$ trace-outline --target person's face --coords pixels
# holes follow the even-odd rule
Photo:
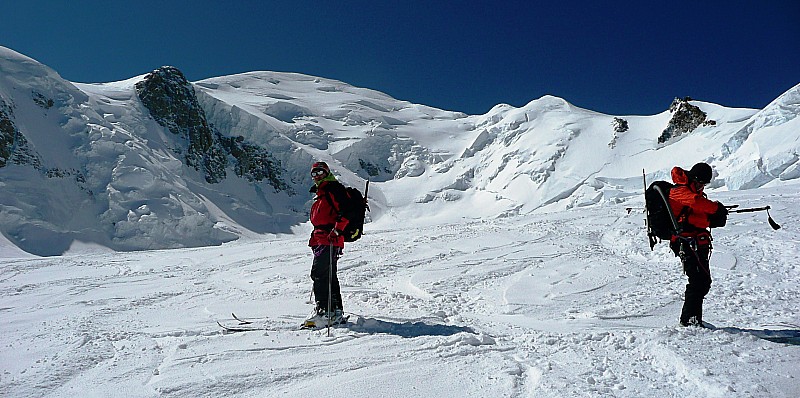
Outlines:
[[[327,174],[327,172],[323,169],[313,169],[311,172],[312,179],[316,182],[322,180]]]
[[[697,192],[703,192],[704,188],[706,184],[698,181],[695,181],[693,182],[696,193]]]

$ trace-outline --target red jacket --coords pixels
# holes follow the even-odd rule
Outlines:
[[[686,173],[686,171],[679,167],[674,167],[671,172],[673,182],[677,185],[670,190],[669,200],[671,208],[676,217],[680,217],[677,222],[687,224],[694,227],[698,230],[704,230],[710,227],[709,216],[717,212],[722,204],[708,199],[704,193],[700,192],[694,191],[689,184],[690,180]]]
[[[328,245],[332,244],[337,247],[344,247],[344,237],[340,235],[332,240],[329,237],[330,233],[334,228],[339,231],[343,231],[349,221],[341,215],[340,209],[340,205],[345,199],[347,194],[343,185],[331,178],[322,181],[316,188],[316,195],[310,213],[310,221],[314,227],[308,246]]]

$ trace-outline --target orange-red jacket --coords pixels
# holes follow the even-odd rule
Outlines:
[[[671,172],[673,181],[676,186],[670,190],[669,201],[673,213],[678,219],[679,223],[687,224],[698,230],[705,230],[710,226],[709,216],[717,212],[722,204],[708,199],[704,193],[693,190],[690,185],[690,180],[686,173],[686,171],[679,167],[674,167]]]
[[[341,204],[346,199],[347,194],[343,185],[334,179],[324,180],[316,187],[316,193],[315,200],[311,207],[310,220],[314,227],[309,242],[309,246],[328,245],[333,245],[337,247],[344,247],[344,237],[341,235],[332,239],[329,237],[330,233],[334,228],[339,231],[343,231],[349,221],[340,214]]]

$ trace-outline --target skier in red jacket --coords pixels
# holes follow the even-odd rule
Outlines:
[[[680,325],[685,326],[696,326],[703,327],[702,316],[703,301],[710,288],[712,280],[710,274],[709,261],[712,247],[711,243],[712,239],[709,228],[724,226],[728,210],[719,202],[709,200],[703,190],[712,178],[712,168],[706,163],[696,163],[689,171],[676,166],[671,171],[673,182],[677,185],[670,190],[669,199],[671,209],[682,228],[681,233],[672,237],[670,246],[676,255],[680,257],[688,280],[685,292],[685,299],[680,318]]]
[[[310,276],[313,281],[313,288],[316,304],[314,311],[306,322],[306,326],[321,326],[328,323],[335,324],[344,322],[342,301],[339,281],[337,275],[337,265],[338,259],[344,246],[344,239],[342,232],[349,222],[342,215],[340,204],[344,202],[347,194],[343,185],[337,181],[325,162],[316,162],[312,165],[311,174],[314,184],[310,191],[316,194],[310,213],[310,221],[314,228],[309,241],[314,257]]]

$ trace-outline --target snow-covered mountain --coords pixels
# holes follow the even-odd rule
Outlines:
[[[763,110],[737,109],[682,98],[655,116],[605,115],[574,107],[561,98],[545,96],[521,108],[499,105],[484,115],[468,115],[416,105],[340,82],[295,74],[256,72],[189,83],[176,68],[167,67],[124,81],[100,84],[73,84],[31,58],[0,47],[0,310],[0,392],[9,397],[123,396],[128,397],[306,397],[323,393],[329,397],[800,397],[800,313],[798,149],[800,86],[790,89]],[[709,196],[726,204],[771,205],[782,230],[772,230],[764,214],[732,214],[725,228],[714,230],[713,285],[704,303],[704,318],[714,329],[677,326],[686,280],[679,261],[665,244],[648,247],[641,213],[625,209],[642,205],[642,168],[648,180],[665,178],[673,165],[688,167],[700,160],[710,161],[717,173]],[[327,160],[345,183],[358,186],[370,177],[371,222],[363,239],[346,247],[338,272],[350,324],[326,332],[296,329],[313,305],[308,272],[312,255],[307,245],[308,165],[315,159]],[[236,325],[231,312],[249,319],[257,331],[227,334],[217,323]]]
[[[344,183],[360,187],[370,178],[371,223],[379,225],[431,223],[455,218],[484,219],[626,201],[641,196],[643,168],[649,180],[667,178],[672,165],[688,167],[701,160],[711,163],[717,173],[713,190],[741,190],[783,184],[800,176],[800,85],[793,87],[762,110],[731,108],[689,99],[677,99],[662,113],[650,116],[606,115],[575,107],[563,99],[547,95],[519,108],[500,104],[484,115],[469,115],[408,103],[370,89],[354,87],[339,81],[291,73],[255,72],[188,82],[177,68],[167,67],[126,80],[111,83],[85,84],[66,81],[44,64],[0,46],[0,228],[5,239],[25,251],[39,255],[63,254],[76,244],[92,244],[119,250],[211,246],[246,236],[269,233],[305,233],[309,198],[308,166],[316,159],[328,161]]]

